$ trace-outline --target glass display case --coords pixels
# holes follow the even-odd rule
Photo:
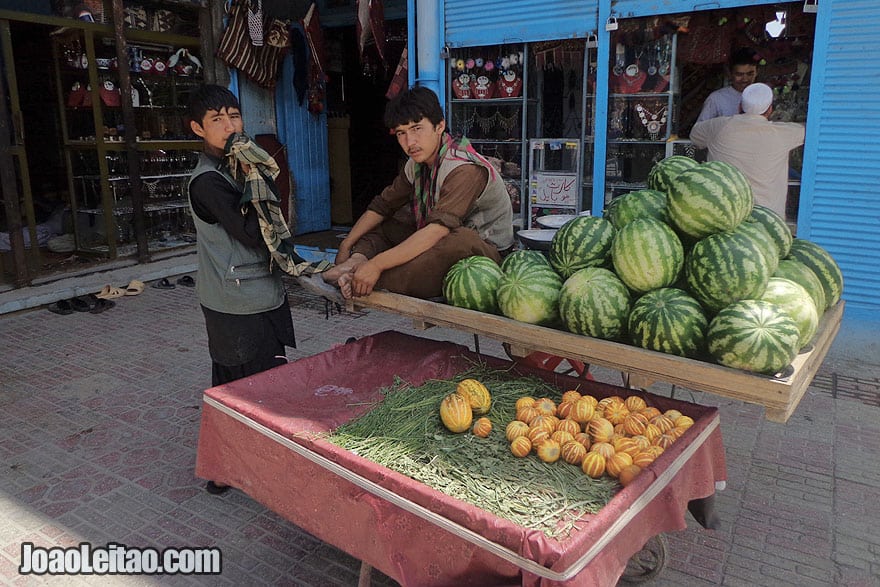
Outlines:
[[[447,99],[447,124],[452,136],[467,138],[478,152],[489,159],[502,176],[511,199],[516,225],[522,228],[526,212],[525,175],[528,139],[538,133],[537,110],[532,97],[534,90],[528,66],[528,47],[524,43],[459,49],[452,52],[449,59],[449,85]]]
[[[656,162],[670,155],[675,136],[676,110],[678,103],[676,76],[676,34],[669,34],[656,39],[627,45],[622,40],[612,44],[613,49],[609,85],[609,95],[605,198],[606,203],[613,197],[645,187],[648,173]]]

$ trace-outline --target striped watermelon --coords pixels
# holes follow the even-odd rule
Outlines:
[[[498,304],[503,315],[515,320],[533,324],[552,325],[559,321],[559,301],[562,278],[551,268],[526,263],[513,266],[500,280],[498,291]]]
[[[813,300],[805,288],[790,280],[777,277],[771,277],[765,290],[759,299],[776,304],[795,321],[799,331],[798,349],[803,348],[813,337],[818,327],[818,314]]]
[[[502,262],[501,267],[502,272],[509,272],[514,266],[522,264],[537,264],[551,269],[549,261],[543,252],[535,250],[519,250],[511,252]]]
[[[687,235],[697,238],[703,238],[711,234],[733,229],[750,214],[753,204],[751,188],[745,176],[733,166],[719,161],[711,161],[683,172],[673,179],[667,191],[667,208],[673,224],[676,228]]]
[[[633,344],[640,347],[665,353],[686,357],[694,357],[704,350],[706,333],[708,322],[703,309],[697,301],[683,290],[675,288],[660,288],[646,293],[634,303],[628,321],[629,334]]]
[[[443,294],[449,303],[455,306],[490,313],[498,313],[497,294],[498,287],[503,274],[501,269],[492,258],[476,255],[457,261],[449,270],[443,279]]]
[[[772,374],[779,372],[789,365],[796,355],[798,350],[799,331],[794,320],[774,304],[761,300],[740,300],[722,309],[710,323],[707,332],[707,344],[710,355],[721,364],[729,367],[761,373]]]
[[[825,294],[821,283],[815,273],[802,263],[793,259],[782,259],[777,269],[773,276],[788,279],[797,283],[806,289],[814,301],[819,318],[824,312],[826,307]]]
[[[701,239],[692,249],[685,262],[685,269],[687,288],[708,311],[713,314],[734,301],[749,298],[756,298],[764,291],[771,274],[770,268],[767,264],[762,249],[748,236],[738,232],[723,232]]]
[[[591,216],[578,216],[565,224],[554,234],[549,251],[549,261],[553,268],[565,279],[569,277],[576,271],[580,269],[605,265],[610,259],[610,252],[615,230],[612,224],[607,219]]]
[[[637,218],[646,217],[655,218],[666,223],[670,222],[666,208],[666,196],[664,192],[653,190],[639,190],[624,194],[612,200],[606,208],[604,215],[612,224],[618,230],[631,221]]]
[[[681,173],[700,164],[696,161],[686,156],[675,155],[662,160],[655,164],[650,171],[647,180],[647,185],[649,189],[663,192],[667,192],[672,181]]]
[[[678,277],[684,263],[684,251],[680,241],[675,233],[667,224],[652,218],[638,218],[627,224],[615,234],[612,246],[612,258],[615,271],[620,279],[631,289],[639,293],[671,285]]]
[[[630,295],[624,283],[612,272],[606,269],[595,267],[589,267],[576,272],[566,280],[562,287],[559,302],[559,311],[564,325],[571,332],[597,338],[610,339],[618,338],[624,333],[631,306]]]
[[[788,256],[793,238],[791,230],[783,218],[770,208],[758,205],[754,205],[752,211],[745,221],[758,223],[762,225],[767,231],[769,235],[776,245],[779,252],[779,258],[782,259]]]
[[[814,272],[822,285],[825,295],[826,309],[836,304],[841,297],[843,286],[843,276],[839,267],[831,255],[819,245],[809,240],[794,238],[788,258],[801,262]]]
[[[768,232],[761,223],[743,221],[732,231],[748,236],[760,249],[768,266],[771,275],[777,269],[780,258],[777,245]]]

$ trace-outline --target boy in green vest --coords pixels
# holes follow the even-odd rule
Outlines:
[[[225,153],[227,140],[234,133],[244,132],[239,100],[227,89],[216,85],[204,85],[193,94],[189,106],[190,125],[193,132],[203,139],[203,151],[188,183],[189,203],[197,233],[197,249],[199,268],[196,290],[205,319],[212,366],[212,385],[218,385],[254,374],[286,363],[286,346],[295,347],[294,329],[280,270],[270,265],[270,253],[262,236],[256,211],[249,206],[242,210],[243,174],[238,172],[236,180],[230,171]],[[222,494],[229,488],[208,480],[206,489],[210,494]]]
[[[212,359],[212,384],[218,385],[286,363],[286,346],[295,347],[294,329],[280,270],[270,263],[270,254],[262,237],[256,212],[250,205],[243,210],[240,202],[244,188],[241,172],[236,180],[228,167],[225,149],[228,136],[244,131],[238,99],[227,89],[216,85],[203,85],[193,95],[188,108],[192,132],[203,139],[204,149],[189,181],[189,201],[197,233],[197,249],[199,269],[196,291],[205,317],[210,355]]]

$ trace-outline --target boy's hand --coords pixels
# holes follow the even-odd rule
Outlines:
[[[371,293],[382,273],[382,270],[378,268],[376,264],[370,261],[367,261],[359,266],[353,273],[352,278],[352,292],[354,296],[365,296]]]

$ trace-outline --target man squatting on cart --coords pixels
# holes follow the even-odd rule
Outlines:
[[[460,259],[475,255],[487,256],[500,263],[502,257],[514,244],[512,205],[508,193],[498,171],[464,139],[456,141],[446,131],[446,124],[437,96],[428,88],[416,87],[400,93],[387,104],[384,123],[395,133],[399,144],[409,158],[393,183],[375,197],[340,245],[335,259],[336,266],[320,274],[326,283],[337,285],[345,298],[368,295],[376,288],[420,298],[430,298],[442,295],[442,281],[449,268]],[[317,275],[300,282],[319,280]]]

